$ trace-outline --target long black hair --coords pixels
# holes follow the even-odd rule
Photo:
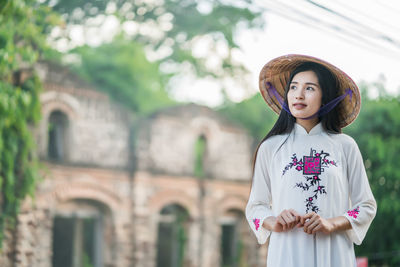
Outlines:
[[[338,83],[334,75],[324,66],[318,63],[312,62],[304,62],[294,69],[291,74],[285,87],[284,102],[288,105],[287,95],[293,78],[297,73],[308,71],[312,71],[316,74],[322,93],[322,105],[326,104],[338,96],[339,92],[339,88]],[[257,146],[253,159],[253,176],[254,174],[255,160],[260,146],[265,140],[275,135],[290,133],[293,129],[296,118],[284,110],[281,111],[277,120],[272,128]],[[326,114],[318,118],[325,130],[331,133],[337,134],[341,132],[339,113],[340,104],[339,104]]]

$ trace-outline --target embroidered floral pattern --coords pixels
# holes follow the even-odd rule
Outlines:
[[[258,230],[260,225],[259,226],[260,220],[261,219],[253,219],[253,222],[255,226],[255,229]]]
[[[337,168],[337,163],[333,160],[328,159],[329,153],[322,151],[318,153],[311,148],[310,156],[303,156],[303,158],[298,161],[296,154],[293,154],[291,158],[291,162],[285,166],[282,176],[290,169],[294,167],[298,171],[302,171],[303,174],[306,181],[304,182],[296,183],[295,187],[301,188],[303,191],[307,191],[312,190],[313,194],[306,198],[305,202],[306,204],[306,214],[309,210],[318,213],[319,209],[315,202],[318,197],[318,195],[327,194],[325,186],[321,185],[321,180],[320,175],[324,170],[325,167],[336,166]]]
[[[352,210],[347,211],[347,213],[350,217],[357,218],[357,217],[359,213],[359,207],[356,208]]]

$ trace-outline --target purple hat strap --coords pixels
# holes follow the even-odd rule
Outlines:
[[[284,101],[282,97],[279,94],[274,86],[269,82],[267,82],[267,88],[268,92],[270,92],[274,95],[276,99],[284,110],[291,114],[291,113],[288,106],[287,105]]]
[[[352,99],[353,91],[349,88],[348,87],[345,91],[345,94],[341,95],[342,96],[337,97],[326,104],[320,107],[320,109],[314,114],[308,117],[301,119],[311,119],[318,116],[322,116],[328,113],[348,95],[350,96],[350,102]],[[266,83],[268,92],[271,92],[275,98],[279,103],[284,110],[290,114],[291,114],[289,108],[277,91],[275,87],[269,82]]]

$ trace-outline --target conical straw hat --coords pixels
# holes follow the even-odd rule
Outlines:
[[[338,68],[327,62],[314,57],[303,55],[291,54],[276,58],[268,62],[261,70],[259,78],[259,85],[260,91],[264,99],[274,112],[279,114],[282,108],[278,101],[272,93],[268,91],[267,83],[270,82],[276,89],[279,95],[284,99],[285,87],[292,71],[303,62],[315,62],[324,66],[330,70],[337,79],[339,88],[339,95],[345,94],[345,91],[348,87],[352,92],[351,102],[349,97],[347,97],[339,103],[338,108],[339,108],[340,124],[342,128],[353,122],[359,114],[361,103],[360,93],[358,88],[354,81],[345,73]]]

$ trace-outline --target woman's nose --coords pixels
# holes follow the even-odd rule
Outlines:
[[[295,98],[298,99],[303,99],[304,97],[304,93],[302,88],[299,88],[299,90],[296,90]]]

